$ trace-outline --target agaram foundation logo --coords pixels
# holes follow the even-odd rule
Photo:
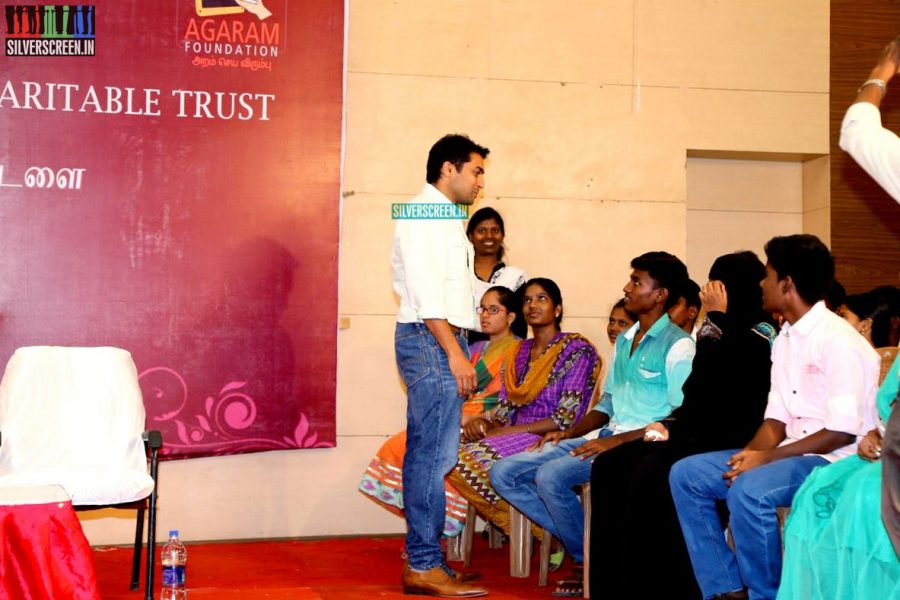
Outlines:
[[[255,71],[262,69],[270,71],[278,57],[281,44],[282,24],[265,5],[264,0],[194,0],[194,13],[186,24],[181,41],[185,54],[191,58],[191,63],[197,67],[243,68]]]
[[[45,56],[95,56],[95,5],[50,5],[14,4],[3,6],[6,27],[4,44],[6,57]]]

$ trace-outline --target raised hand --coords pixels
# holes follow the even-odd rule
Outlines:
[[[727,292],[724,284],[720,281],[713,280],[704,285],[700,293],[700,299],[704,309],[708,313],[714,311],[725,312],[727,308]]]

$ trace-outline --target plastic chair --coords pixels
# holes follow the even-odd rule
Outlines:
[[[530,576],[532,545],[532,522],[514,508],[510,506],[510,577],[525,578]],[[469,504],[463,530],[448,549],[448,560],[462,560],[465,568],[471,567],[472,557],[472,545],[477,513],[473,505]],[[541,540],[540,568],[538,586],[547,586],[551,541],[552,537],[547,530],[543,528]],[[501,537],[497,528],[493,528],[488,547],[494,549],[502,546]]]
[[[528,578],[530,574],[533,537],[532,532],[532,522],[514,507],[510,506],[510,576],[516,578]],[[462,560],[466,568],[471,566],[472,543],[477,512],[473,505],[469,504],[462,533],[457,537],[448,550],[448,560]],[[583,598],[589,598],[589,569],[591,510],[591,486],[588,482],[581,485],[580,495],[584,513],[584,565]],[[538,585],[546,586],[548,582],[550,555],[552,537],[547,529],[542,529]],[[495,548],[493,535],[490,547]]]
[[[530,576],[533,535],[532,534],[532,522],[522,513],[510,505],[510,576],[517,578],[526,578]],[[546,586],[548,577],[551,540],[552,538],[548,530],[542,528],[539,574],[538,586]]]
[[[158,431],[144,431],[145,413],[135,366],[128,351],[107,347],[89,348],[44,346],[20,348],[13,355],[0,382],[0,487],[61,485],[78,511],[111,507],[137,510],[131,590],[139,588],[144,512],[148,511],[145,599],[151,600],[154,580],[157,471],[162,437]]]
[[[510,549],[511,559],[510,568],[512,577],[528,577],[530,573],[530,558],[532,550],[532,537],[531,532],[532,522],[511,506],[510,511]],[[580,494],[584,515],[584,523],[583,544],[584,550],[583,575],[583,598],[589,598],[589,567],[590,545],[591,511],[591,484],[587,482],[580,486]],[[549,564],[552,536],[547,529],[542,528],[538,586],[547,586],[549,571]]]

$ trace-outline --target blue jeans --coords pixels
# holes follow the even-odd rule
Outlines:
[[[459,449],[462,400],[457,393],[457,383],[450,370],[447,355],[423,323],[397,323],[395,333],[395,352],[399,372],[407,388],[407,441],[402,473],[404,510],[407,526],[406,549],[409,565],[414,570],[425,571],[439,566],[446,569],[440,546],[446,506],[444,478],[456,465]],[[457,335],[457,340],[466,355],[468,351],[465,333]]]
[[[524,452],[504,458],[495,463],[490,471],[490,480],[497,493],[531,520],[547,530],[562,542],[576,563],[582,563],[584,551],[583,545],[584,519],[583,509],[573,488],[590,481],[592,460],[582,460],[568,454],[575,448],[585,443],[585,438],[562,440],[558,445],[547,444],[538,452]],[[609,436],[607,430],[602,431]]]
[[[802,456],[783,459],[751,470],[738,476],[729,489],[721,474],[731,469],[725,464],[738,449],[701,454],[683,459],[673,466],[669,478],[672,494],[697,581],[705,598],[747,587],[751,599],[775,599],[780,581],[782,562],[782,548],[776,508],[790,505],[796,492],[813,469],[829,462],[819,456]],[[726,543],[716,505],[716,500],[725,500],[730,513],[729,525],[737,552],[732,552]]]

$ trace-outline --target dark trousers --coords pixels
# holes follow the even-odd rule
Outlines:
[[[654,596],[684,599],[700,598],[700,591],[697,585],[669,488],[669,472],[672,465],[687,454],[686,450],[665,442],[645,442],[640,439],[599,455],[593,461],[591,478],[592,504],[590,555],[590,597],[608,600]]]

